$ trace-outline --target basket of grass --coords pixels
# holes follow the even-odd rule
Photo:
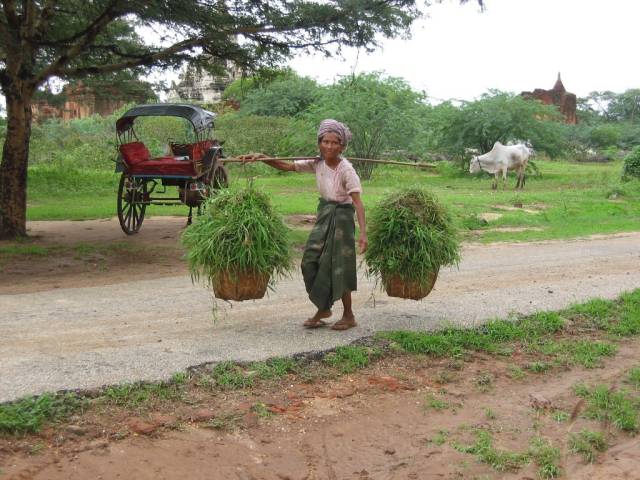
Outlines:
[[[193,281],[203,280],[207,285],[212,287],[216,298],[239,301],[262,298],[265,294],[268,287],[273,285],[276,278],[287,273],[291,267],[291,255],[288,238],[288,231],[282,220],[274,211],[267,196],[252,186],[240,189],[228,189],[220,190],[205,203],[205,214],[198,217],[185,231],[182,237],[191,274]]]
[[[421,188],[410,187],[391,194],[384,198],[372,211],[369,222],[369,245],[365,255],[368,273],[379,279],[389,296],[418,300],[422,299],[430,293],[436,281],[440,267],[457,264],[459,260],[460,243],[449,213],[432,194]]]

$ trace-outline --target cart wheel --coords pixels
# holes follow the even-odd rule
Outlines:
[[[147,181],[124,174],[121,177],[118,190],[117,207],[118,218],[122,229],[128,236],[138,232],[143,222],[146,210],[147,186]]]
[[[210,185],[213,190],[215,190],[228,187],[228,174],[226,170],[223,165],[217,164],[214,168],[211,177]]]

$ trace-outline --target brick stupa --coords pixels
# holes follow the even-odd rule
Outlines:
[[[553,105],[557,106],[564,117],[566,124],[577,124],[576,109],[577,98],[575,94],[567,92],[562,82],[559,72],[557,80],[552,90],[536,89],[532,92],[522,92],[521,96],[528,99],[536,99],[547,105]]]

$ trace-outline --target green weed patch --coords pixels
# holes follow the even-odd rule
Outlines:
[[[211,373],[211,377],[215,380],[215,384],[222,390],[247,388],[253,385],[253,376],[249,375],[238,365],[233,362],[226,361],[216,364]]]
[[[414,332],[406,331],[395,331],[380,333],[379,337],[393,341],[406,351],[413,353],[428,354],[440,357],[447,356],[460,356],[467,350],[495,353],[501,351],[500,347],[503,343],[515,341],[529,342],[561,330],[564,324],[564,319],[554,312],[549,313],[538,313],[524,318],[519,321],[495,320],[475,329],[461,329],[451,328],[435,333]]]
[[[640,389],[640,367],[637,367],[630,370],[628,376],[627,380],[634,388],[639,389]]]
[[[592,388],[587,387],[583,385],[578,385],[575,389],[577,395],[585,399],[587,404],[584,414],[586,418],[596,419],[610,424],[623,431],[636,434],[639,430],[640,402],[640,397],[634,395],[624,390],[619,390],[611,388],[605,385],[598,385]]]
[[[540,437],[536,437],[531,440],[529,450],[529,455],[538,467],[538,474],[541,479],[549,479],[558,478],[561,474],[560,462],[561,456],[559,448],[553,446],[550,441]]]
[[[328,354],[324,357],[323,361],[332,367],[337,369],[343,373],[350,373],[358,369],[366,367],[373,359],[378,357],[382,354],[380,350],[368,347],[356,346],[342,346],[336,348],[335,351]]]
[[[617,347],[612,344],[603,342],[583,340],[563,340],[559,341],[549,340],[545,340],[540,343],[531,346],[531,350],[553,357],[557,363],[568,365],[581,365],[586,368],[595,368],[601,366],[603,357],[613,356],[617,351]]]
[[[258,378],[265,380],[280,378],[296,370],[296,363],[293,359],[287,358],[275,358],[262,362],[255,362],[248,367],[255,372]]]
[[[457,442],[453,442],[453,447],[462,453],[474,454],[479,461],[488,465],[499,472],[516,472],[532,461],[538,466],[538,474],[540,478],[545,479],[558,478],[561,474],[560,462],[561,456],[559,448],[555,447],[547,440],[537,436],[531,440],[529,448],[526,452],[516,452],[498,449],[493,445],[494,441],[490,432],[484,429],[475,429],[475,442],[471,445],[463,445]]]
[[[593,463],[595,460],[599,452],[607,451],[608,445],[604,436],[601,432],[597,432],[586,429],[583,429],[576,433],[571,433],[569,437],[568,446],[571,452],[581,455],[586,463]]]
[[[113,386],[107,388],[100,399],[106,404],[121,406],[130,409],[142,409],[149,408],[162,402],[167,401],[180,400],[183,396],[183,390],[179,384],[175,383],[144,383],[140,382]]]
[[[44,256],[49,255],[50,249],[43,247],[32,245],[13,245],[11,246],[6,246],[0,247],[0,257],[4,257],[23,256]]]
[[[495,448],[493,444],[493,438],[490,432],[482,429],[477,429],[474,433],[476,438],[474,444],[466,446],[456,442],[452,446],[462,453],[474,454],[479,461],[488,465],[500,472],[513,472],[517,471],[523,466],[530,462],[530,458],[528,454],[508,451]]]
[[[82,399],[73,394],[59,396],[52,394],[44,394],[38,397],[32,397],[23,399],[16,402],[0,405],[0,432],[14,434],[34,433],[40,430],[43,424],[62,420],[80,409],[83,403]]]

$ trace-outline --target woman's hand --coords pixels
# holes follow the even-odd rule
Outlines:
[[[364,254],[366,251],[368,247],[368,239],[366,234],[361,234],[359,238],[358,243],[360,250],[360,254]]]
[[[237,158],[241,160],[242,160],[243,163],[251,163],[263,158],[269,158],[268,156],[262,153],[249,153],[251,154],[246,154],[238,156]]]

